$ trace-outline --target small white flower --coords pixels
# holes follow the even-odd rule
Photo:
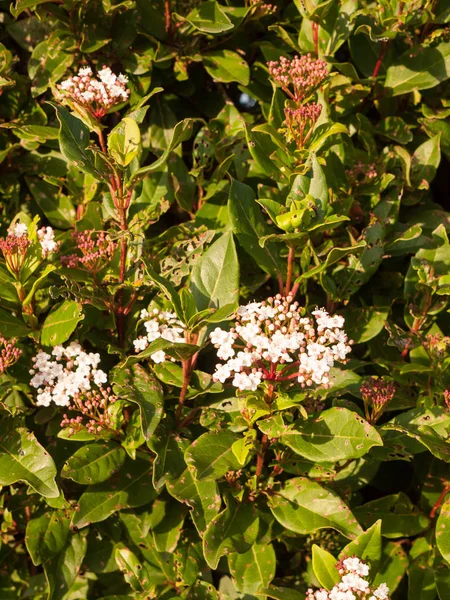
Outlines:
[[[28,231],[27,225],[21,222],[17,222],[14,226],[12,230],[12,234],[17,238],[19,238],[27,235]]]
[[[156,363],[158,364],[159,363],[165,362],[166,356],[164,352],[165,351],[160,350],[155,353],[152,354],[150,358]]]
[[[89,67],[84,67],[79,69],[78,74],[79,77],[90,76],[93,74],[92,71],[93,70]]]
[[[375,597],[379,600],[388,600],[389,594],[389,588],[386,583],[382,583],[377,589],[375,589],[373,593]]]
[[[148,347],[149,343],[147,339],[148,338],[142,337],[134,340],[133,342],[135,349],[136,352],[140,352],[144,350]]]

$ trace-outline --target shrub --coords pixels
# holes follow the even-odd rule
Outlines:
[[[450,6],[447,0],[294,0],[267,4],[252,0],[52,0],[1,0],[0,85],[1,252],[0,273],[0,473],[1,497],[0,598],[47,600],[204,599],[357,600],[447,600],[450,587],[450,389],[448,339],[450,279],[449,215],[445,210],[449,151]]]

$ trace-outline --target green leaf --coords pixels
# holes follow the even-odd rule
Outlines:
[[[260,544],[256,543],[246,552],[241,554],[233,553],[228,556],[228,563],[230,572],[233,577],[236,588],[239,592],[252,595],[269,585],[275,575],[276,563],[276,555],[272,544]]]
[[[125,460],[126,456],[125,450],[115,442],[98,443],[87,444],[78,449],[64,464],[61,471],[61,476],[72,480],[83,485],[90,485],[100,483],[108,479],[121,468]]]
[[[348,337],[356,343],[364,343],[376,337],[384,328],[390,311],[390,307],[356,307],[352,306],[351,310],[347,309],[342,312],[342,315],[345,319],[345,329]]]
[[[85,172],[90,174],[99,179],[104,178],[105,172],[98,169],[96,164],[94,152],[88,148],[90,141],[90,133],[88,127],[79,119],[73,116],[62,106],[50,103],[55,109],[60,126],[59,135],[59,142],[61,153],[71,165],[74,165]]]
[[[228,430],[221,430],[208,432],[202,435],[193,442],[186,451],[185,458],[187,464],[193,473],[196,479],[200,480],[205,479],[220,479],[228,470],[237,470],[242,468],[232,450],[232,446],[235,441],[239,439],[237,435]]]
[[[11,338],[15,337],[17,338],[27,336],[31,331],[27,325],[20,319],[10,312],[7,311],[0,307],[0,332],[3,336],[7,338]]]
[[[11,431],[12,423],[10,428],[2,425],[3,431],[0,440],[0,485],[10,485],[20,481],[27,483],[35,491],[45,497],[54,498],[59,497],[59,491],[55,481],[57,471],[53,460],[46,450],[38,442],[34,434],[23,427],[19,427]]]
[[[64,510],[49,510],[42,515],[29,521],[26,526],[25,543],[31,558],[34,565],[39,565],[56,555],[64,548],[69,532],[69,525],[70,519]]]
[[[431,88],[444,81],[450,76],[450,42],[444,42],[434,46],[420,46],[414,49],[409,48],[388,68],[385,83],[385,87],[395,96],[408,93],[414,90],[419,90]]]
[[[156,430],[154,435],[148,440],[148,446],[157,456],[154,462],[152,475],[154,488],[159,492],[167,483],[179,478],[186,468],[186,464],[184,460],[184,453],[188,444],[186,440],[181,439],[177,434],[171,431],[167,423],[163,420]]]
[[[369,527],[380,518],[382,521],[381,530],[383,537],[394,538],[417,535],[426,529],[429,523],[429,519],[417,508],[405,494],[401,492],[402,493],[385,496],[379,499],[374,500],[354,509],[354,514],[365,527]]]
[[[124,367],[115,370],[113,380],[112,379],[114,393],[119,397],[125,399],[138,405],[141,417],[142,431],[145,439],[148,441],[153,434],[161,419],[163,412],[163,392],[161,386],[154,376],[149,373],[139,364],[135,364],[130,367]]]
[[[165,164],[173,150],[183,142],[191,137],[193,130],[193,125],[194,119],[187,118],[177,124],[174,129],[172,137],[168,146],[160,157],[150,165],[142,167],[135,171],[131,177],[129,183],[129,188],[134,187],[149,173],[156,170]]]
[[[41,335],[41,343],[45,346],[55,346],[63,343],[69,339],[71,335],[75,330],[78,324],[84,317],[81,303],[70,300],[66,300],[55,309],[53,309],[47,317],[42,328]]]
[[[327,551],[314,543],[312,546],[312,567],[315,575],[321,586],[330,591],[341,579],[338,571],[336,567],[337,560]]]
[[[240,244],[263,270],[267,273],[275,277],[281,277],[285,267],[279,257],[279,253],[274,245],[269,243],[265,244],[264,248],[260,247],[259,240],[270,233],[270,231],[256,202],[254,193],[250,187],[233,179],[230,188],[228,202],[228,206],[233,232],[236,236]]]
[[[225,49],[220,49],[208,52],[202,55],[203,65],[211,77],[216,81],[227,83],[235,81],[245,86],[248,85],[250,77],[250,69],[246,61],[237,53],[233,51]]]
[[[418,557],[411,561],[408,570],[408,600],[436,600],[436,588],[433,567],[433,552],[431,548],[428,551],[422,552]],[[416,543],[421,541],[419,537]]]
[[[147,504],[155,498],[156,494],[151,484],[151,464],[141,460],[127,460],[120,471],[106,482],[90,486],[80,497],[78,505],[78,511],[74,513],[71,525],[80,529],[91,523],[102,521],[118,510],[137,507]]]
[[[435,554],[433,569],[434,571],[434,577],[439,600],[450,600],[450,567],[449,563],[444,560],[441,556],[437,550]]]
[[[190,470],[186,469],[176,480],[168,481],[166,486],[169,493],[180,502],[187,504],[191,509],[191,517],[200,535],[203,536],[207,526],[210,522],[217,514],[221,506],[221,500],[216,482],[212,479],[199,480],[194,478]]]
[[[296,283],[317,275],[321,273],[331,266],[337,263],[347,256],[351,255],[358,254],[365,249],[367,244],[363,241],[352,246],[341,248],[337,247],[333,247],[323,262],[317,266],[305,272],[297,278]]]
[[[325,174],[314,153],[311,159],[311,168],[306,175],[298,175],[294,181],[290,192],[287,198],[288,205],[295,200],[301,200],[309,195],[314,198],[319,220],[322,220],[327,212],[329,200],[328,187]]]
[[[200,258],[193,266],[190,283],[190,289],[195,299],[198,311],[210,308],[219,308],[228,304],[236,303],[238,299],[239,277],[239,265],[232,233],[228,232],[222,235]]]
[[[195,29],[204,33],[215,34],[219,34],[234,28],[232,23],[219,4],[213,0],[202,1],[200,6],[193,9],[186,17],[182,18],[191,24]]]
[[[442,506],[436,524],[436,543],[439,550],[444,559],[450,564],[450,501],[446,501]]]
[[[344,547],[339,554],[339,558],[355,556],[370,563],[372,571],[376,572],[380,563],[382,550],[381,523],[381,519],[380,519],[364,532]]]
[[[184,317],[184,312],[181,304],[180,295],[170,280],[166,279],[157,273],[148,262],[144,260],[144,265],[147,272],[150,278],[159,288],[172,303],[172,305],[179,319],[183,321]]]
[[[24,11],[28,9],[31,9],[42,3],[48,2],[48,0],[16,0],[14,7],[11,6],[11,11],[12,15],[16,18]]]
[[[125,167],[138,155],[140,147],[141,141],[140,131],[138,125],[134,119],[126,117],[116,125],[109,135],[107,140],[109,152],[119,165]]]
[[[305,600],[305,593],[301,593],[295,590],[290,588],[271,586],[267,588],[260,591],[256,595],[265,599],[267,596],[276,600]]]
[[[137,592],[146,592],[146,596],[150,593],[153,597],[153,592],[155,588],[154,584],[152,582],[151,572],[147,565],[142,561],[130,550],[124,547],[116,548],[115,557],[117,564],[124,575],[125,581]]]
[[[259,527],[259,522],[258,511],[255,505],[251,503],[240,503],[231,498],[227,507],[210,522],[205,532],[203,539],[203,552],[207,563],[212,569],[216,569],[221,556],[234,552],[243,553],[249,551],[257,538]]]
[[[382,120],[378,125],[376,129],[377,132],[387,138],[401,144],[405,144],[413,140],[413,135],[411,130],[402,118],[398,116],[390,116]]]
[[[40,209],[49,221],[52,226],[65,229],[73,227],[75,220],[75,210],[72,202],[69,197],[63,195],[58,188],[36,177],[25,177],[26,182],[35,201]]]
[[[301,456],[315,462],[333,462],[362,457],[373,447],[382,445],[381,437],[373,427],[356,413],[340,406],[323,411],[317,418],[309,419],[306,423],[301,420],[296,422],[293,428],[287,431],[282,437],[283,442]]]
[[[22,302],[23,307],[29,306],[33,302],[35,295],[36,291],[42,288],[46,282],[48,275],[53,272],[57,269],[56,265],[52,264],[47,264],[44,269],[39,272],[39,276],[34,279],[32,285],[27,294],[25,298]]]
[[[287,481],[284,488],[270,498],[269,506],[276,519],[289,530],[299,534],[306,535],[323,528],[333,528],[352,540],[363,532],[349,508],[337,494],[313,481],[306,478],[296,477]]]
[[[276,153],[277,147],[272,139],[270,135],[254,129],[250,130],[248,126],[245,124],[246,142],[247,140],[248,149],[252,157],[258,165],[264,175],[269,178],[282,182],[286,182],[287,178],[285,173],[281,171],[277,163],[273,160],[272,156]]]
[[[430,182],[434,179],[441,160],[440,143],[440,133],[420,145],[415,151],[411,160],[411,180],[413,187],[420,189],[428,189]]]
[[[48,586],[48,600],[62,600],[70,589],[75,581],[86,553],[87,545],[86,535],[83,533],[76,533],[71,535],[65,547],[59,555],[43,564]]]
[[[375,576],[373,587],[377,587],[382,583],[386,583],[388,586],[391,593],[392,593],[396,590],[406,571],[409,562],[408,557],[400,544],[393,542],[387,542],[383,548],[380,565]]]
[[[149,522],[156,551],[163,553],[170,553],[174,551],[178,543],[187,511],[186,507],[180,507],[178,503],[172,498],[166,499],[158,498],[153,502]]]

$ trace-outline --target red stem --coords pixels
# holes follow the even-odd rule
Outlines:
[[[293,269],[293,263],[295,259],[295,249],[291,247],[289,249],[287,268],[287,277],[285,291],[285,296],[288,296],[291,289]]]
[[[317,57],[319,54],[318,44],[319,40],[319,26],[316,22],[312,22],[312,32],[313,34],[314,50]]]
[[[432,509],[430,513],[430,518],[434,518],[438,509],[439,509],[444,501],[446,496],[450,491],[450,484],[446,485]]]
[[[300,286],[300,283],[295,283],[290,292],[290,295],[294,300],[295,298]]]
[[[376,63],[372,74],[372,78],[376,78],[377,77],[390,44],[390,40],[389,40],[382,42],[382,47],[378,58]]]

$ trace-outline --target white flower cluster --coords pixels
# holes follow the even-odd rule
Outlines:
[[[94,78],[91,67],[80,68],[77,75],[64,80],[60,85],[60,89],[66,92],[76,101],[85,105],[93,105],[97,116],[103,116],[110,107],[128,99],[130,92],[126,86],[128,81],[127,77],[121,74],[116,76],[109,67],[103,67],[98,73],[98,79]]]
[[[37,231],[38,238],[42,249],[42,253],[45,258],[49,254],[55,252],[58,248],[59,244],[55,240],[55,235],[53,229],[48,226],[44,227]]]
[[[107,377],[106,373],[97,368],[100,362],[100,355],[96,353],[86,353],[78,342],[72,342],[65,348],[61,345],[55,346],[50,354],[40,350],[32,360],[34,368],[30,370],[31,378],[30,385],[38,390],[37,405],[49,406],[52,401],[59,406],[66,406],[70,404],[70,400],[76,394],[90,390],[92,383],[99,386],[107,382]]]
[[[185,343],[185,329],[183,323],[179,321],[175,313],[160,310],[155,308],[150,314],[146,309],[142,310],[140,314],[141,319],[145,319],[144,324],[146,331],[146,336],[140,336],[133,342],[136,352],[140,352],[146,349],[150,343],[160,338],[175,343]],[[151,354],[150,358],[156,363],[164,362],[168,358],[163,349]]]
[[[314,591],[310,588],[307,592],[306,600],[389,600],[389,588],[384,582],[374,590],[371,589],[369,583],[365,578],[369,575],[369,566],[357,557],[349,557],[339,562],[337,566],[342,580],[329,591],[322,589]]]
[[[58,249],[59,245],[55,240],[54,230],[49,226],[45,227],[37,231],[38,238],[41,246],[43,258],[46,258],[50,253],[54,252]],[[26,224],[21,222],[16,222],[9,230],[10,234],[17,238],[28,238],[28,228]]]
[[[328,385],[328,374],[335,361],[344,361],[351,349],[346,334],[343,330],[344,318],[340,316],[331,316],[323,309],[312,311],[313,318],[302,316],[298,302],[293,302],[293,298],[278,295],[263,302],[253,302],[239,308],[236,314],[236,325],[229,332],[217,327],[210,335],[211,342],[217,350],[217,356],[226,363],[217,365],[213,378],[223,383],[229,378],[233,376],[232,384],[241,390],[255,391],[262,380],[277,381],[285,381],[296,377],[302,386],[321,385]]]
[[[17,238],[20,238],[28,235],[28,230],[27,225],[21,222],[16,222],[14,226],[10,229],[10,234],[11,234]]]

